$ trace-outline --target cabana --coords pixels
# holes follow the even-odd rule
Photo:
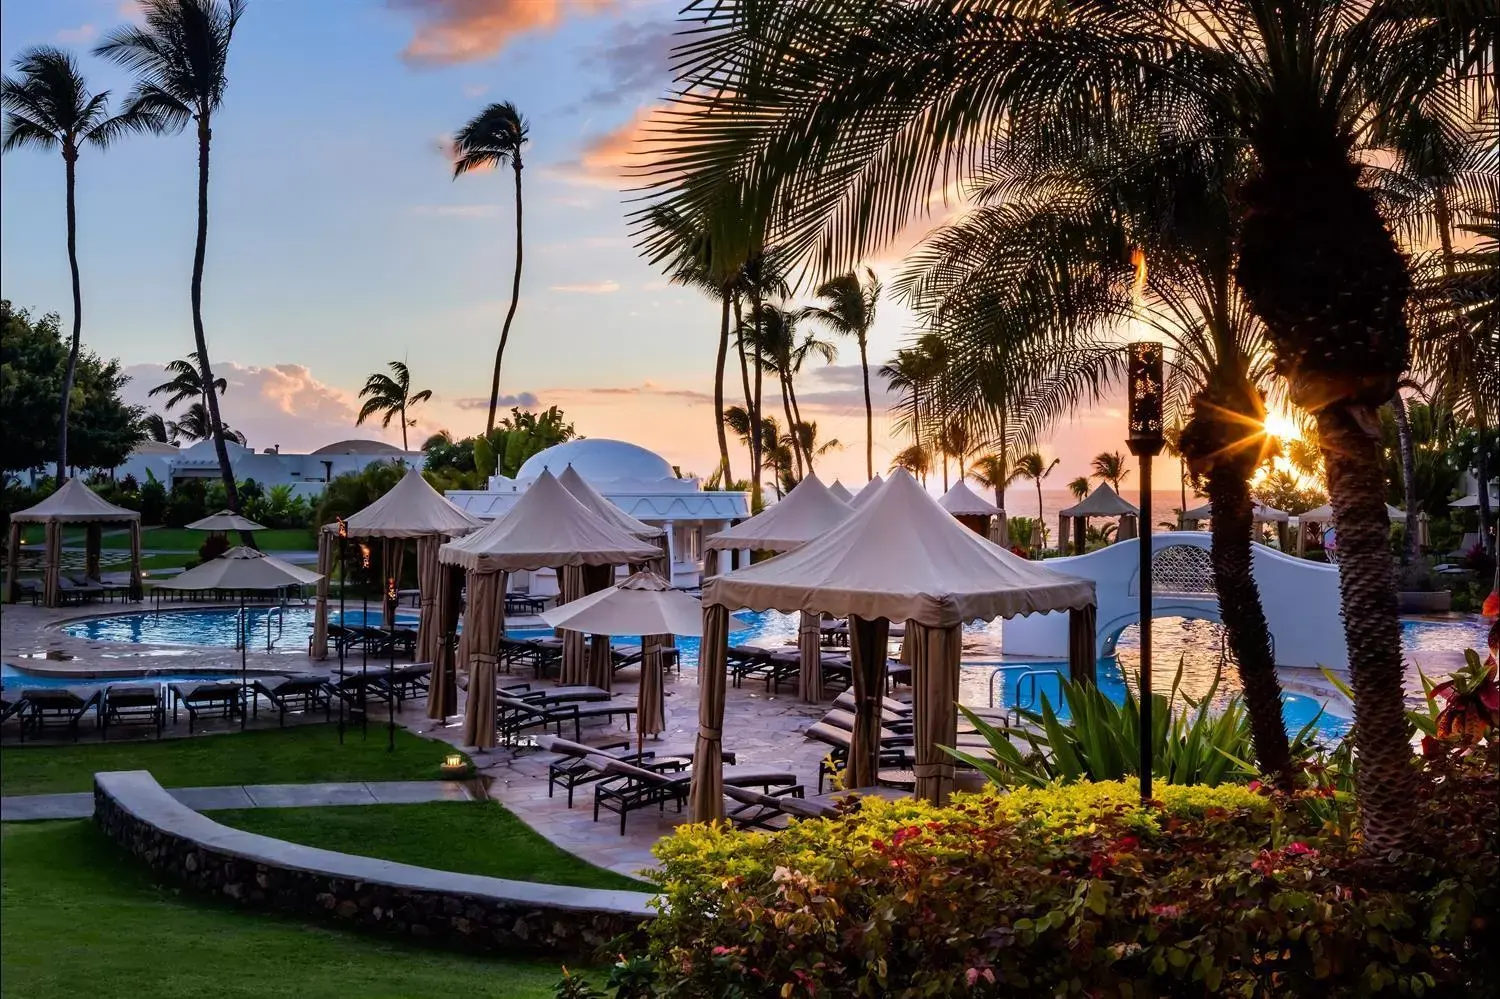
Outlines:
[[[507,514],[478,531],[443,545],[437,555],[442,565],[466,572],[467,596],[459,659],[468,663],[469,683],[464,716],[464,744],[487,749],[495,744],[495,679],[499,641],[504,632],[505,579],[508,573],[548,568],[561,569],[561,599],[565,603],[613,585],[614,566],[647,562],[661,554],[657,546],[641,540],[598,517],[579,501],[546,469]],[[592,657],[585,657],[581,632],[564,632],[562,683],[610,687],[613,672],[608,635],[596,635]],[[450,571],[450,582],[444,593],[457,588],[456,572]],[[457,622],[456,607],[443,623]]]
[[[1287,549],[1290,516],[1287,512],[1253,501],[1252,508],[1252,525],[1275,524],[1280,548],[1283,552]],[[1198,507],[1183,511],[1180,519],[1184,530],[1195,530],[1200,521],[1212,519],[1212,503],[1206,503]]]
[[[815,474],[808,474],[780,501],[756,516],[704,540],[704,580],[717,574],[718,553],[722,550],[748,550],[782,553],[795,550],[825,534],[853,514],[852,508],[834,496]],[[822,696],[822,676],[820,614],[803,611],[799,624],[799,694],[805,702],[816,703]]]
[[[11,514],[6,569],[6,593],[9,603],[19,599],[18,575],[21,534],[24,524],[41,522],[45,527],[43,602],[46,607],[58,607],[61,602],[61,564],[62,532],[65,525],[83,525],[85,529],[85,578],[91,581],[99,579],[103,525],[122,524],[128,526],[130,541],[130,570],[129,597],[134,602],[142,599],[140,513],[110,504],[77,478],[71,478],[50,496],[32,507]]]
[[[847,502],[854,509],[859,509],[871,500],[884,484],[882,477],[878,473]]]
[[[410,468],[389,492],[343,521],[341,536],[339,525],[326,525],[318,534],[318,571],[322,576],[317,589],[311,656],[320,660],[328,657],[328,614],[329,580],[342,539],[378,539],[384,542],[386,574],[399,580],[407,540],[415,540],[420,614],[414,659],[418,662],[430,662],[434,666],[428,705],[429,717],[439,718],[456,713],[456,697],[445,647],[443,580],[438,570],[437,550],[446,541],[478,530],[481,524],[438,493],[415,468]],[[457,614],[456,594],[450,594],[453,614]],[[387,627],[394,628],[395,620],[388,620]]]
[[[983,537],[987,537],[990,518],[1000,515],[1001,511],[996,505],[974,493],[968,486],[964,480],[960,479],[938,501],[940,506],[966,527]]]
[[[1297,553],[1300,557],[1305,553],[1308,529],[1312,525],[1321,525],[1335,523],[1334,513],[1331,504],[1326,504],[1298,515],[1299,528],[1297,546]],[[1387,503],[1386,510],[1390,523],[1406,523],[1407,516],[1405,512]],[[1283,519],[1287,518],[1288,514],[1282,514]]]
[[[836,478],[835,482],[828,487],[830,493],[843,502],[848,503],[852,500],[853,494]]]
[[[939,747],[956,745],[962,626],[971,620],[1070,610],[1070,668],[1075,679],[1094,679],[1095,584],[1091,581],[1068,576],[1015,556],[958,524],[904,471],[896,471],[874,500],[817,540],[768,561],[712,579],[704,589],[704,631],[699,664],[700,705],[690,801],[696,822],[723,817],[722,751],[729,614],[735,610],[829,613],[849,617],[856,712],[848,787],[874,785],[889,622],[906,621],[905,642],[913,645],[916,795],[931,801],[943,801],[954,786],[954,761]]]
[[[1121,523],[1118,540],[1136,536],[1135,523],[1139,516],[1139,509],[1125,500],[1106,483],[1101,483],[1080,502],[1059,512],[1059,551],[1067,553],[1070,535],[1069,525],[1072,521],[1075,554],[1084,554],[1087,536],[1087,520],[1093,517],[1121,517]]]
[[[595,489],[569,464],[558,478],[558,482],[566,489],[586,508],[604,520],[638,539],[656,544],[661,549],[660,556],[641,568],[650,570],[665,579],[670,577],[670,558],[666,528],[648,524],[630,515]]]

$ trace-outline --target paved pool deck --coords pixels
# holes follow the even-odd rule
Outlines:
[[[350,782],[174,788],[167,791],[177,801],[198,811],[253,808],[275,808],[418,803],[441,801],[469,801],[473,799],[464,783],[449,781],[395,781],[391,782]],[[67,793],[0,797],[0,822],[87,818],[94,813],[94,796],[92,792]]]

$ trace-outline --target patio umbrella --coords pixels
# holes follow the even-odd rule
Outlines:
[[[703,624],[702,604],[699,599],[673,589],[663,578],[646,570],[633,575],[616,585],[559,606],[540,615],[545,622],[555,628],[606,636],[621,635],[642,636],[643,652],[654,652],[654,663],[647,664],[644,654],[638,714],[638,746],[648,728],[656,734],[665,729],[662,670],[660,652],[666,635],[701,636]],[[742,630],[748,626],[730,618],[728,630]]]
[[[186,525],[186,529],[220,533],[227,533],[231,531],[254,531],[265,530],[264,526],[240,515],[227,510],[222,510],[216,513]]]
[[[248,636],[244,624],[244,592],[248,590],[279,590],[290,586],[312,584],[322,578],[321,574],[297,566],[248,547],[236,546],[218,558],[210,560],[180,574],[163,587],[176,590],[236,590],[240,592],[238,628],[242,663],[242,686],[247,680]],[[245,713],[242,705],[242,730],[245,725]]]

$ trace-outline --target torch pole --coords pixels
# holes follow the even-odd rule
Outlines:
[[[1140,657],[1139,661],[1140,773],[1140,797],[1142,802],[1150,801],[1152,793],[1153,751],[1152,684],[1152,530],[1151,479],[1152,457],[1149,453],[1139,456],[1140,491],[1139,561],[1139,613]]]
[[[347,620],[345,612],[345,597],[347,586],[347,535],[341,530],[339,536],[340,587],[339,592],[339,622],[341,631],[335,643],[338,654],[338,675],[334,682],[334,689],[341,691],[345,673],[345,660],[347,640]],[[338,703],[338,734],[340,745],[343,744],[345,731],[344,700],[343,696],[336,696]]]
[[[1143,804],[1152,799],[1153,740],[1152,697],[1152,502],[1151,462],[1164,446],[1162,391],[1163,360],[1161,344],[1147,341],[1130,343],[1128,347],[1129,420],[1128,448],[1139,460],[1140,489],[1138,542],[1139,622],[1140,646],[1138,690],[1139,694],[1139,771],[1140,799]]]

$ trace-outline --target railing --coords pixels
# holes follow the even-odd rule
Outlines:
[[[266,649],[268,653],[273,651],[274,641],[279,640],[282,636],[284,628],[284,620],[285,604],[269,608],[265,621],[266,627]],[[276,624],[276,634],[273,640],[271,624],[274,617]]]
[[[1020,674],[1016,684],[1015,700],[1008,710],[1015,713],[1018,720],[1020,710],[1035,710],[1039,703],[1039,682],[1041,678],[1050,677],[1056,679],[1060,702],[1063,679],[1062,674],[1056,670],[1038,670],[1025,665],[995,667],[991,674],[988,685],[988,702],[990,707],[996,707],[995,692],[995,680],[1016,672]]]

